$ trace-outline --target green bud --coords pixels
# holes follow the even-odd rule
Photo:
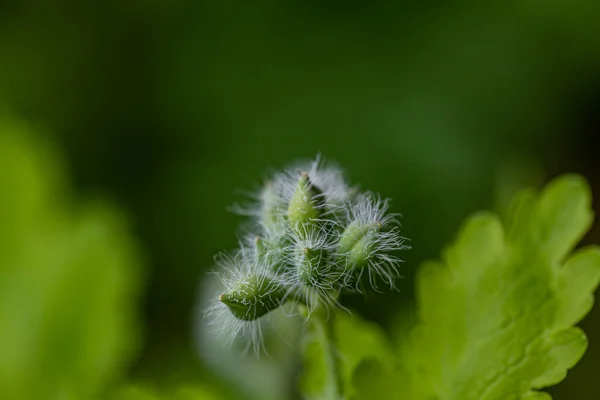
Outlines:
[[[300,254],[298,254],[296,264],[298,275],[302,283],[310,285],[322,281],[324,277],[323,276],[322,266],[325,265],[325,258],[328,256],[324,250],[320,250],[305,248],[300,250]]]
[[[254,320],[263,316],[281,305],[285,294],[285,290],[282,286],[278,285],[271,279],[267,277],[261,277],[253,276],[248,279],[241,281],[219,296],[219,300],[226,305],[234,316],[239,319],[247,321]]]
[[[374,243],[369,236],[371,235],[368,233],[361,238],[361,239],[357,241],[347,254],[347,260],[349,264],[354,266],[359,267],[366,265],[370,255],[373,251]]]
[[[375,223],[367,223],[356,221],[349,224],[341,235],[338,248],[338,254],[345,254],[351,252],[358,245],[359,248],[364,247],[364,241],[361,247],[360,244],[369,233],[381,229],[381,224]]]
[[[288,205],[288,220],[294,228],[303,225],[307,225],[312,221],[320,216],[320,211],[318,207],[318,197],[320,192],[315,186],[311,184],[308,174],[304,171],[300,177],[295,191]]]

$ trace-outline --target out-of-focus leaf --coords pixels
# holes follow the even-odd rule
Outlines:
[[[353,396],[352,376],[354,371],[361,362],[366,359],[382,360],[386,362],[393,359],[393,353],[388,339],[383,332],[380,327],[373,323],[370,323],[348,313],[340,312],[335,315],[335,330],[336,350],[339,355],[340,374],[342,379],[344,394],[348,397]]]
[[[353,378],[353,384],[355,388],[355,393],[352,399],[357,400],[380,399],[401,400],[413,398],[411,383],[409,376],[405,371],[390,365],[374,359],[364,359],[354,371]]]
[[[64,173],[52,146],[33,135],[26,126],[0,119],[0,398],[12,400],[92,398],[120,375],[135,348],[138,337],[134,306],[139,284],[139,256],[136,244],[130,235],[123,217],[111,206],[98,202],[73,205],[61,184]]]
[[[116,400],[166,400],[166,398],[158,395],[155,391],[149,388],[141,386],[132,385],[120,389],[113,399]]]
[[[212,391],[199,386],[181,386],[175,390],[159,394],[159,392],[150,388],[137,385],[131,385],[120,389],[112,400],[222,400],[227,398],[218,395]]]

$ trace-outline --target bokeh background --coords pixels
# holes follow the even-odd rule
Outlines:
[[[398,314],[412,305],[412,274],[421,261],[437,256],[468,214],[482,208],[503,212],[509,197],[522,185],[538,185],[563,172],[580,172],[590,181],[596,198],[600,200],[600,2],[593,0],[559,1],[420,1],[259,0],[255,1],[125,0],[97,2],[30,0],[0,1],[0,135],[7,135],[0,175],[16,185],[0,188],[0,197],[28,205],[20,196],[25,184],[52,193],[38,206],[44,209],[68,192],[67,210],[78,209],[91,198],[103,204],[90,210],[81,225],[105,224],[106,240],[118,243],[101,251],[132,267],[131,276],[113,278],[122,283],[124,298],[104,310],[108,318],[126,310],[138,319],[134,335],[123,342],[124,361],[118,367],[106,364],[106,382],[134,382],[159,388],[194,384],[216,398],[292,398],[296,364],[290,360],[288,379],[283,385],[266,358],[240,372],[238,362],[218,363],[229,356],[217,346],[203,351],[198,306],[215,253],[236,246],[236,227],[242,220],[226,209],[244,198],[244,192],[256,188],[269,172],[299,158],[308,160],[318,154],[343,166],[351,182],[394,199],[393,210],[403,214],[403,230],[414,248],[406,254],[401,294],[373,298],[368,306],[353,297],[347,301],[362,314],[391,329]],[[596,307],[582,324],[590,338],[589,352],[563,383],[550,391],[558,399],[600,399],[600,307]],[[79,267],[88,269],[88,275],[73,282],[71,294],[53,311],[56,320],[95,288],[102,257],[89,256]],[[16,319],[37,308],[27,302],[30,292],[12,295],[6,309],[17,310]],[[247,380],[259,381],[260,367],[266,380],[276,375],[279,387],[266,394]],[[44,155],[32,179],[19,167],[36,158],[27,152]],[[40,371],[66,364],[59,353],[48,356]],[[65,241],[67,249],[83,235],[76,226]],[[600,230],[597,224],[583,242],[600,242]],[[106,331],[99,322],[88,329],[102,341]],[[12,332],[15,339],[36,324],[32,323]],[[45,225],[48,239],[56,236],[50,223]],[[31,241],[27,233],[21,238],[26,249]],[[11,164],[11,154],[27,155]],[[39,265],[48,259],[40,249]],[[83,309],[80,318],[93,318]],[[109,279],[104,291],[115,287]]]

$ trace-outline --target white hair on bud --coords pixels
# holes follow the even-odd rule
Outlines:
[[[293,253],[293,250],[298,248],[303,249],[325,250],[330,251],[334,249],[336,245],[336,241],[339,234],[333,227],[331,224],[302,224],[296,228],[290,226],[286,231],[285,237],[289,243],[288,253]]]
[[[352,198],[355,189],[348,186],[345,180],[344,174],[342,170],[335,166],[326,164],[318,155],[315,160],[308,163],[299,163],[287,169],[282,173],[276,175],[274,179],[274,183],[283,200],[287,204],[294,194],[297,186],[299,176],[303,172],[307,174],[311,185],[315,187],[320,193],[317,198],[320,206],[325,208],[334,209]]]
[[[244,224],[245,231],[252,232],[260,231],[263,236],[272,235],[281,235],[284,228],[284,214],[287,209],[286,199],[282,195],[279,183],[270,180],[265,182],[261,188],[253,191],[244,192],[248,200],[244,203],[236,203],[229,208],[230,211],[236,214],[250,218],[249,224]]]
[[[242,320],[237,318],[233,315],[225,304],[218,300],[218,295],[215,298],[205,312],[205,317],[209,319],[208,325],[217,333],[227,337],[226,345],[231,346],[233,342],[239,339],[245,342],[244,352],[246,353],[251,349],[257,354],[264,350],[263,333],[263,324],[268,315],[258,319],[252,320]]]
[[[349,200],[352,196],[354,189],[350,188],[346,183],[343,170],[333,165],[326,165],[319,154],[314,161],[305,169],[308,174],[309,178],[314,185],[321,190],[325,198],[327,204],[338,205]]]
[[[221,271],[213,272],[219,279],[220,286],[213,296],[210,304],[205,313],[205,317],[209,320],[208,325],[215,328],[218,334],[227,335],[226,345],[231,345],[234,341],[239,339],[246,342],[244,353],[251,349],[257,354],[264,350],[263,335],[263,323],[269,318],[269,314],[249,320],[242,320],[233,315],[226,304],[220,300],[220,293],[240,292],[240,287],[244,288],[244,283],[256,280],[261,283],[268,279],[272,280],[273,284],[267,285],[268,291],[258,296],[250,296],[244,299],[250,310],[256,304],[276,290],[278,284],[282,284],[280,276],[274,276],[266,265],[262,264],[257,256],[255,246],[241,242],[238,251],[233,255],[222,253],[214,258]]]
[[[251,218],[251,223],[247,230],[254,231],[258,228],[264,235],[279,235],[285,227],[284,217],[287,212],[287,207],[297,188],[299,176],[303,173],[307,173],[310,185],[318,189],[317,202],[315,206],[325,210],[325,214],[337,212],[343,204],[351,200],[356,193],[356,189],[347,185],[342,169],[330,164],[326,164],[319,154],[314,161],[298,163],[287,168],[283,172],[277,173],[259,189],[245,194],[250,199],[244,204],[235,204],[229,209],[234,213]],[[265,216],[274,212],[274,221],[268,220],[269,223],[265,223]]]
[[[338,283],[342,277],[340,266],[333,257],[327,259],[319,257],[318,266],[318,271],[309,274],[308,281],[302,279],[296,270],[301,264],[306,251],[316,251],[320,257],[326,257],[326,254],[333,254],[339,233],[333,225],[321,224],[317,226],[311,225],[302,225],[296,229],[288,228],[286,238],[288,243],[286,253],[286,261],[291,267],[284,273],[283,278],[289,289],[286,296],[299,296],[305,304],[309,315],[320,305],[342,307],[337,300],[339,289]]]
[[[371,230],[365,235],[364,249],[367,253],[367,267],[361,268],[356,279],[355,290],[360,291],[358,286],[366,271],[371,286],[375,291],[379,291],[377,283],[378,278],[388,285],[391,290],[395,290],[395,281],[400,277],[399,266],[402,261],[395,253],[402,250],[406,250],[411,247],[405,244],[406,239],[400,235],[399,222],[397,218],[400,214],[388,213],[389,199],[383,199],[378,195],[367,192],[357,196],[356,201],[346,206],[346,214],[348,223],[359,223],[376,225],[380,228]],[[346,275],[345,282],[347,283],[356,277]]]
[[[390,199],[383,199],[378,195],[369,192],[358,194],[354,202],[347,204],[346,209],[346,216],[349,223],[355,222],[356,221],[367,224],[377,224],[382,226],[395,225],[399,225],[397,218],[400,214],[388,213],[389,203]]]
[[[402,261],[400,258],[392,253],[397,251],[409,249],[410,247],[404,244],[406,239],[400,236],[397,227],[389,231],[378,231],[369,233],[367,236],[369,240],[365,247],[370,249],[368,256],[368,266],[366,269],[369,279],[369,283],[374,290],[378,291],[376,277],[380,278],[383,282],[387,284],[391,290],[395,290],[395,281],[400,277],[399,266]],[[364,272],[364,267],[360,274]],[[359,275],[358,280],[362,277]]]

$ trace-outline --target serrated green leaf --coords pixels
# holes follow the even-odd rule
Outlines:
[[[594,299],[593,293],[600,283],[600,247],[596,246],[589,246],[576,252],[558,272],[557,283],[557,287],[560,297],[569,300],[562,303],[558,317],[565,326],[570,326],[580,321],[592,308]]]
[[[542,392],[530,392],[525,395],[519,398],[518,400],[550,400],[552,399],[550,395],[546,393]]]
[[[533,391],[559,382],[584,353],[587,343],[584,332],[571,326],[577,322],[590,310],[593,300],[592,294],[600,280],[600,252],[595,246],[581,250],[566,260],[569,253],[589,228],[593,218],[589,188],[581,177],[571,175],[560,178],[549,184],[538,197],[531,191],[522,192],[513,203],[506,231],[498,217],[489,213],[480,213],[470,218],[461,231],[455,243],[445,251],[442,262],[428,262],[422,268],[417,281],[419,325],[413,332],[411,346],[405,346],[401,359],[404,366],[411,370],[411,385],[422,389],[422,393],[405,398],[451,400],[550,399],[547,394]]]
[[[136,245],[129,234],[124,220],[117,210],[103,203],[88,203],[74,207],[67,202],[68,196],[62,185],[63,171],[52,147],[34,136],[25,125],[0,122],[0,282],[0,399],[67,399],[92,398],[119,377],[136,346],[138,336],[134,307],[139,277],[139,257]]]

